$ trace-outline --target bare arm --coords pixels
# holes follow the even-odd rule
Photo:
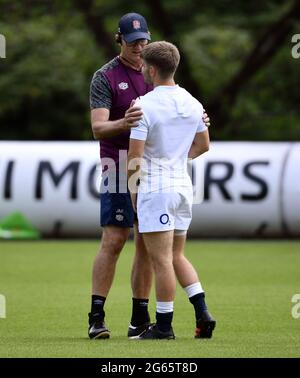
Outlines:
[[[144,152],[145,141],[141,140],[131,139],[130,140],[128,155],[128,187],[130,192],[133,208],[136,212],[137,190],[137,182],[138,180]]]
[[[124,118],[118,120],[112,121],[109,120],[110,111],[105,108],[96,108],[91,111],[91,125],[93,133],[95,139],[98,140],[104,139],[119,135],[121,133],[129,129],[138,125],[138,121],[142,118],[142,112],[140,108],[132,106],[135,102],[132,102],[131,106],[126,112]]]
[[[196,134],[190,149],[188,155],[189,158],[194,159],[201,155],[209,150],[209,144],[210,142],[208,130],[205,130],[205,131],[197,133]]]

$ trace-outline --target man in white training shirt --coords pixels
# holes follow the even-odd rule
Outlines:
[[[139,98],[134,105],[142,109],[143,117],[136,127],[131,129],[130,142],[128,157],[128,182],[134,209],[137,209],[139,232],[143,234],[143,238],[154,267],[156,286],[156,323],[148,328],[138,339],[175,339],[172,327],[173,305],[177,277],[181,285],[185,290],[195,310],[196,327],[195,338],[210,338],[216,323],[208,311],[205,303],[204,292],[195,269],[183,254],[187,231],[191,221],[193,196],[192,183],[187,171],[187,160],[196,158],[209,149],[209,136],[207,128],[202,120],[203,106],[184,89],[174,83],[174,75],[179,63],[180,57],[178,50],[173,44],[164,41],[151,43],[143,49],[141,56],[143,60],[143,74],[146,82],[154,85],[154,90]]]

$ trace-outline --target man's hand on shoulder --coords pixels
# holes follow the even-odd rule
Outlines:
[[[130,106],[127,110],[124,117],[124,129],[126,129],[127,130],[132,128],[133,127],[137,127],[139,122],[142,118],[143,117],[143,113],[140,107],[138,106],[134,106],[134,102],[132,102]]]
[[[202,117],[204,124],[205,122],[206,127],[210,127],[210,119],[208,115],[204,109],[203,117]]]

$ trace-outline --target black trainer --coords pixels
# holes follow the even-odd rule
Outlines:
[[[146,332],[149,326],[154,324],[155,323],[146,322],[139,326],[135,327],[130,324],[128,329],[128,333],[127,335],[129,339],[136,339],[140,337],[144,332]]]
[[[110,337],[110,332],[105,325],[104,321],[100,319],[94,315],[90,313],[89,314],[89,326],[88,335],[90,339],[106,339]]]
[[[195,338],[211,338],[212,336],[213,330],[214,330],[216,326],[216,322],[211,315],[207,310],[203,310],[202,316],[197,322],[195,333]]]
[[[141,340],[152,339],[166,339],[170,340],[171,339],[175,339],[175,336],[172,327],[171,327],[169,331],[165,332],[159,330],[156,324],[153,324],[148,327],[148,329],[137,339]]]

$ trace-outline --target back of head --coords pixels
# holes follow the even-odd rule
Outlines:
[[[144,47],[141,53],[141,57],[147,64],[155,66],[158,70],[159,74],[162,79],[166,79],[174,74],[179,64],[180,58],[180,54],[176,46],[171,43],[164,41],[157,41],[159,42],[154,42]]]

